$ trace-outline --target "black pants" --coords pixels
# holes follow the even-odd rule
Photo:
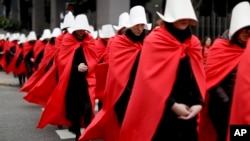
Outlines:
[[[227,135],[228,126],[230,113],[230,101],[225,103],[222,102],[220,98],[216,95],[211,93],[210,98],[208,105],[208,113],[214,128],[216,131],[218,139],[216,140],[221,141],[226,141]]]
[[[68,128],[70,129],[69,130],[75,134],[76,136],[75,140],[78,141],[79,138],[81,134],[81,129],[80,131],[81,127],[81,118],[79,117],[74,118],[76,119],[71,119],[72,126]]]
[[[114,108],[118,121],[121,126],[125,115],[125,114],[129,100],[130,99],[131,91],[130,89],[126,88],[119,99],[118,100],[114,107]]]
[[[164,114],[161,119],[161,120],[158,125],[157,129],[153,137],[152,141],[196,141],[198,140],[197,129],[196,131],[197,123],[196,121],[197,117],[194,118],[189,120],[184,120],[178,119],[178,118],[174,112],[169,109],[164,110]]]
[[[23,74],[19,74],[21,75],[18,75],[19,82],[19,86],[22,86],[25,82],[25,75]]]

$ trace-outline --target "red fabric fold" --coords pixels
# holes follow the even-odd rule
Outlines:
[[[5,55],[3,54],[1,55],[0,56],[1,56],[0,59],[0,66],[2,66],[2,69],[4,67],[5,63],[4,64],[5,60]],[[2,49],[1,53],[2,51],[4,54],[5,49],[5,45],[4,47],[6,41],[4,40],[0,40],[0,45]]]
[[[53,65],[52,66],[45,75],[40,78],[36,81],[34,86],[32,86],[28,93],[23,97],[25,101],[35,104],[40,105],[44,107],[48,101],[48,100],[56,86],[57,82],[56,81],[56,67],[57,66]]]
[[[34,46],[34,60],[36,60],[39,53],[45,48],[46,44],[44,43],[42,42],[44,41],[38,40],[37,40]]]
[[[103,101],[104,96],[104,92],[105,88],[107,75],[108,69],[108,63],[100,63],[102,64],[97,64],[95,69],[96,83],[96,91],[95,89],[96,94],[95,98],[100,100]]]
[[[45,49],[44,60],[43,58],[39,68],[30,78],[27,82],[27,83],[23,89],[28,90],[28,92],[24,98],[27,101],[36,104],[40,105],[45,106],[48,100],[56,85],[57,69],[56,63],[54,58],[55,58],[60,48],[61,44],[61,39],[64,35],[63,33],[60,37],[59,35],[59,39],[56,38],[55,43],[55,45],[49,44],[48,43]],[[46,68],[51,59],[53,59],[53,64],[51,68],[46,73]]]
[[[102,59],[106,50],[106,45],[105,45],[103,40],[101,38],[97,38],[99,39],[95,40],[95,45],[98,58],[98,62]]]
[[[29,41],[28,41],[24,43],[23,46],[23,51],[24,59],[26,57],[31,50],[33,50],[33,49],[35,45],[35,43],[33,44],[29,43]]]
[[[5,71],[8,75],[11,71],[12,72],[16,71],[15,65],[15,61],[17,58],[16,54],[21,52],[19,49],[17,41],[11,41],[13,42],[9,42],[7,45],[7,51],[5,52],[9,52],[12,47],[16,48],[15,49],[14,55],[11,59],[9,63],[10,64],[6,64]]]
[[[9,44],[11,44],[11,41],[10,43],[7,39],[3,44],[3,50],[4,54],[3,55],[0,63],[3,68],[3,70],[6,70],[7,66],[7,62],[6,57],[7,54],[9,49]]]

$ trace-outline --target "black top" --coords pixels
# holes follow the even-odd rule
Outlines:
[[[201,94],[194,75],[193,74],[191,67],[190,60],[188,56],[186,56],[186,57],[180,60],[179,67],[178,67],[176,79],[171,93],[170,92],[170,96],[168,99],[167,103],[167,107],[171,108],[172,106],[175,102],[180,103],[186,104],[188,106],[196,105],[198,104],[202,104],[202,99]]]

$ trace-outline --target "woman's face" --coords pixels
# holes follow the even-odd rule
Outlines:
[[[82,39],[83,38],[85,34],[85,30],[76,30],[75,33],[78,39]]]
[[[173,23],[174,27],[180,30],[184,30],[189,26],[190,22],[190,20],[186,19],[181,19],[183,20],[179,20]]]
[[[120,33],[118,34],[124,34],[126,30],[126,27],[121,28],[118,32]]]
[[[134,34],[134,35],[139,36],[141,35],[144,29],[144,26],[146,25],[142,24],[138,24],[133,26],[132,25],[131,30]]]
[[[244,28],[240,30],[239,29],[237,40],[241,43],[246,43],[250,36],[250,28],[248,27],[249,28]]]
[[[207,38],[205,42],[205,46],[211,46],[211,38]]]

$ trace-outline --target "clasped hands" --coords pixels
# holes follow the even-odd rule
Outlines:
[[[172,107],[171,108],[176,114],[178,117],[179,118],[184,120],[188,120],[193,118],[194,117],[201,111],[202,107],[202,105],[194,105],[190,107],[187,106],[187,105],[180,103],[174,103]]]

